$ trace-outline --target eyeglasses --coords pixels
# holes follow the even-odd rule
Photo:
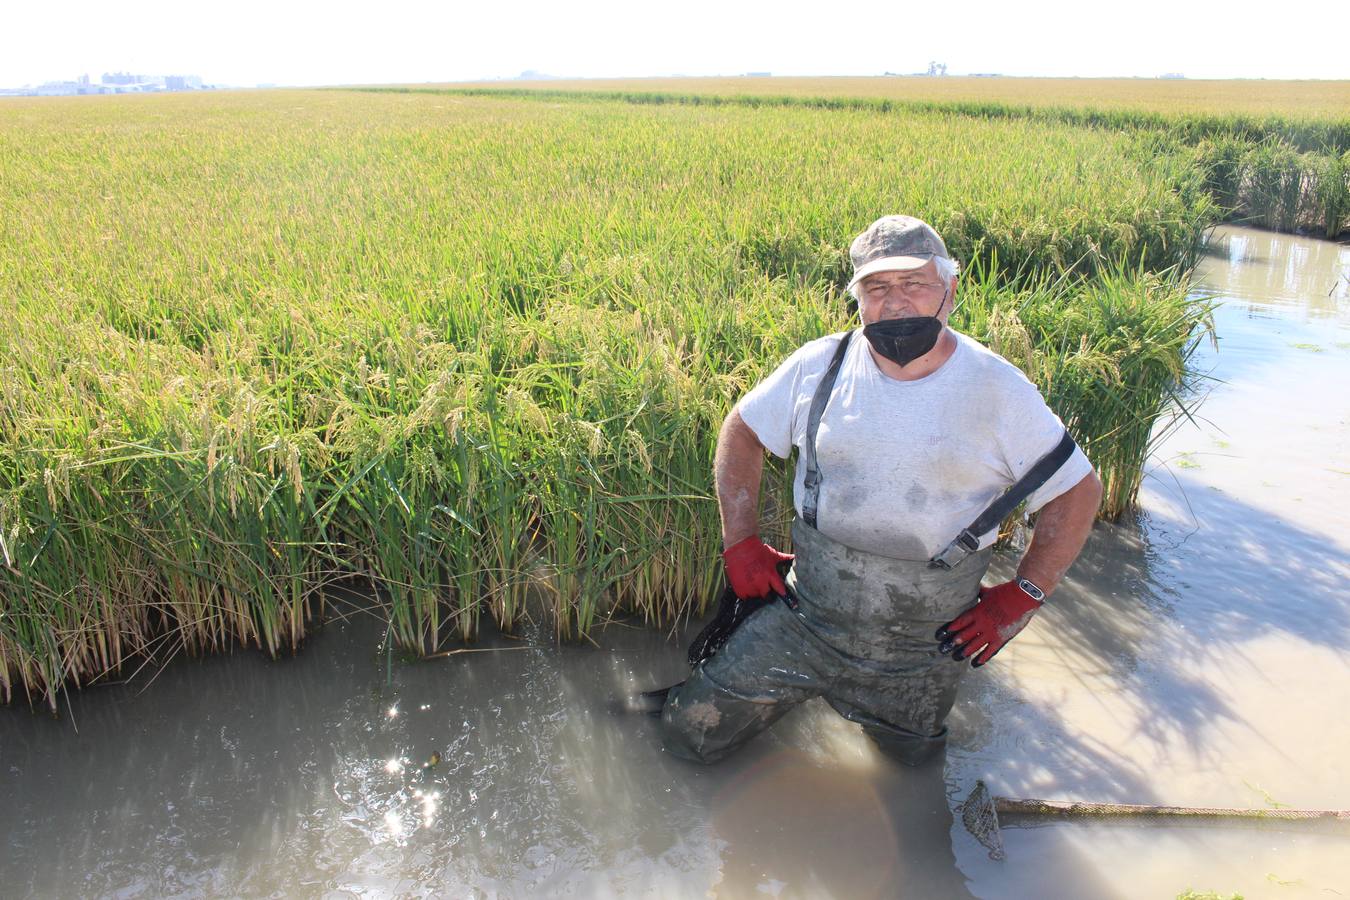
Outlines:
[[[897,290],[902,296],[913,297],[931,296],[943,289],[944,285],[940,282],[934,282],[922,280],[904,280],[896,282],[877,282],[864,286],[862,292],[867,299],[877,301],[882,300],[893,290]]]

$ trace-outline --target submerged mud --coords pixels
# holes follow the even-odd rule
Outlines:
[[[946,763],[910,770],[883,759],[857,727],[814,700],[778,722],[744,751],[714,767],[699,767],[661,753],[656,720],[617,712],[617,696],[683,679],[686,638],[616,625],[595,646],[554,647],[543,633],[485,640],[488,651],[405,665],[379,654],[379,623],[358,617],[326,626],[295,659],[268,661],[253,653],[174,663],[157,677],[72,694],[60,720],[16,708],[0,710],[0,885],[7,896],[457,896],[1168,897],[1190,888],[1264,898],[1350,895],[1350,834],[1292,826],[1246,827],[1070,823],[1004,829],[1007,860],[993,863],[952,812],[979,777],[998,795],[1203,806],[1350,808],[1350,722],[1336,712],[1350,703],[1350,392],[1350,250],[1333,244],[1230,228],[1218,232],[1201,277],[1218,298],[1218,346],[1205,348],[1199,364],[1213,371],[1201,417],[1166,440],[1145,483],[1142,514],[1127,524],[1099,526],[1060,591],[993,663],[966,678],[952,719]]]

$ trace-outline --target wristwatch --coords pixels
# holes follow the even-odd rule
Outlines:
[[[1039,603],[1044,603],[1046,598],[1045,592],[1035,584],[1025,577],[1018,577],[1016,581],[1017,586],[1024,592]]]

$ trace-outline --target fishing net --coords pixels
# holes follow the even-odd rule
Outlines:
[[[988,850],[990,859],[1003,861],[1005,854],[997,814],[993,801],[984,782],[980,779],[962,805],[961,813],[962,821],[966,829]]]

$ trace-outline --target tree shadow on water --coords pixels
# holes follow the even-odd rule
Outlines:
[[[1270,648],[1254,644],[1271,637],[1340,652],[1350,638],[1350,610],[1341,595],[1350,578],[1350,560],[1334,541],[1215,490],[1179,479],[1187,513],[1151,512],[1121,524],[1098,523],[1077,562],[1028,633],[985,672],[996,677],[969,679],[952,721],[958,768],[969,782],[987,772],[995,783],[1026,796],[1060,797],[1091,789],[1095,799],[1142,803],[1176,801],[1156,795],[1157,770],[1180,745],[1190,752],[1187,768],[1219,769],[1229,762],[1225,741],[1215,738],[1217,728],[1269,744],[1260,722],[1229,689],[1234,667],[1246,667],[1276,681],[1283,667],[1304,665],[1293,654],[1272,658]],[[1010,576],[1015,559],[1001,558],[990,578]],[[1082,721],[1066,721],[1066,694]],[[1134,729],[1122,741],[1122,722]]]
[[[1154,555],[1152,565],[1159,581],[1176,600],[1175,609],[1196,643],[1227,654],[1236,644],[1267,634],[1287,634],[1313,645],[1341,650],[1350,636],[1350,608],[1343,596],[1350,579],[1350,555],[1332,534],[1338,523],[1328,523],[1328,533],[1314,532],[1185,476],[1176,476],[1176,491],[1186,498],[1192,520],[1171,522],[1156,517],[1149,523],[1150,541],[1158,545],[1179,531],[1182,537]]]

